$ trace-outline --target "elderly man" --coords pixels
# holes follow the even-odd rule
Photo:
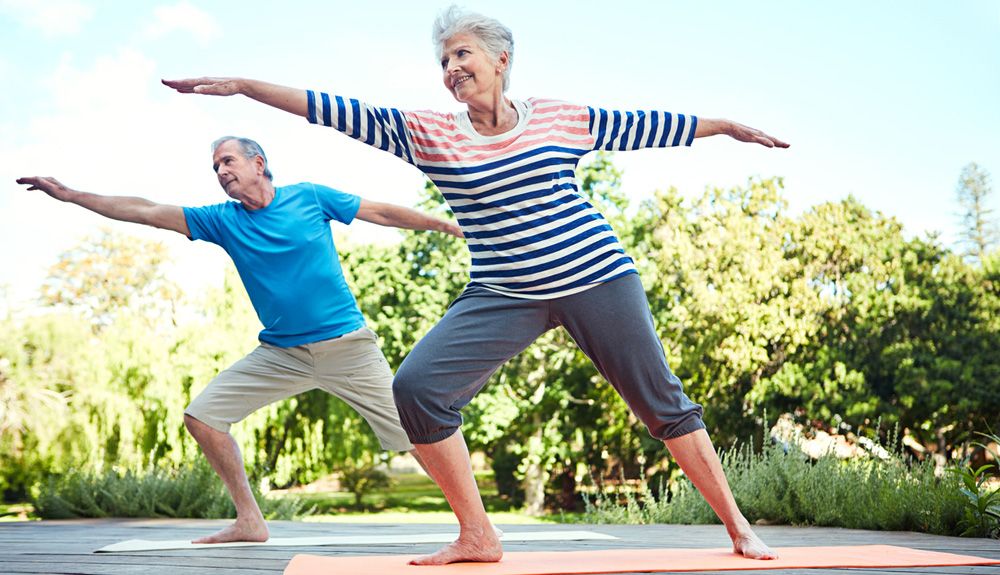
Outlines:
[[[238,447],[228,428],[265,405],[317,387],[343,399],[368,421],[384,449],[410,452],[414,449],[401,425],[392,394],[393,375],[344,280],[329,224],[331,219],[348,225],[354,218],[382,225],[421,230],[434,230],[463,237],[457,225],[399,206],[368,201],[321,185],[306,183],[274,187],[264,152],[256,142],[247,138],[225,137],[213,143],[213,166],[220,185],[233,201],[193,209],[160,204],[142,198],[105,196],[70,189],[52,177],[24,177],[16,182],[113,219],[149,225],[220,245],[232,258],[264,329],[259,333],[260,347],[217,376],[185,410],[185,424],[230,492],[238,512],[235,523],[194,543],[268,540],[268,528],[250,488]]]

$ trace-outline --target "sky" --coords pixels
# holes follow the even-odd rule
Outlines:
[[[993,176],[991,207],[1000,216],[1000,3],[994,0],[785,2],[567,1],[463,2],[463,7],[495,17],[512,29],[515,41],[509,97],[544,97],[615,109],[655,109],[730,119],[761,129],[792,144],[788,150],[774,150],[717,137],[698,140],[692,148],[618,153],[613,161],[624,171],[623,188],[636,202],[672,185],[691,198],[710,186],[737,186],[754,177],[782,176],[792,214],[854,194],[864,205],[900,220],[909,236],[936,233],[952,247],[960,230],[955,188],[963,166],[974,161]],[[160,85],[159,79],[201,76],[245,76],[303,88],[313,88],[401,109],[463,110],[444,89],[430,36],[433,19],[450,1],[314,2],[158,1],[59,0],[0,0],[0,156],[0,308],[29,309],[48,270],[61,253],[104,225],[121,232],[163,241],[174,255],[170,275],[191,293],[219,283],[228,260],[219,248],[165,231],[111,221],[15,184],[17,176],[53,175],[71,187],[103,194],[137,196],[172,205],[204,205],[226,200],[211,170],[210,142],[222,135],[248,136],[263,144],[278,186],[309,180],[377,200],[412,206],[423,186],[424,176],[399,160],[327,129],[240,97],[223,98],[178,94]],[[359,222],[335,231],[349,241],[397,241],[396,232]]]

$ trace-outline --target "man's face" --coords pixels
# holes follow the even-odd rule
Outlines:
[[[241,201],[245,193],[258,183],[263,174],[263,160],[259,157],[249,159],[244,156],[238,141],[234,140],[228,140],[219,146],[213,155],[213,166],[220,184],[226,193],[232,198]]]

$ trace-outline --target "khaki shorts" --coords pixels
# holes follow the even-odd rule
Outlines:
[[[320,388],[345,401],[367,421],[378,438],[383,449],[393,451],[408,451],[414,449],[402,428],[392,394],[393,373],[377,344],[376,335],[366,326],[337,338],[288,348],[263,343],[247,356],[216,376],[185,410],[186,414],[221,432],[227,433],[233,423],[240,421],[263,406],[309,390]]]

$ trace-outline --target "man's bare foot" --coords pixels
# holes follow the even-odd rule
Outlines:
[[[732,537],[734,553],[740,554],[747,558],[752,559],[764,560],[777,559],[778,555],[774,552],[752,531],[748,530]]]
[[[268,540],[269,536],[269,532],[266,524],[262,521],[258,523],[243,522],[239,521],[211,535],[199,538],[192,541],[192,543],[199,544],[236,542],[263,542]]]
[[[475,534],[470,535],[464,530],[457,540],[432,554],[419,557],[409,562],[413,565],[441,565],[459,562],[499,562],[503,554],[502,546],[497,535],[497,529],[494,527],[487,532],[481,531]]]

